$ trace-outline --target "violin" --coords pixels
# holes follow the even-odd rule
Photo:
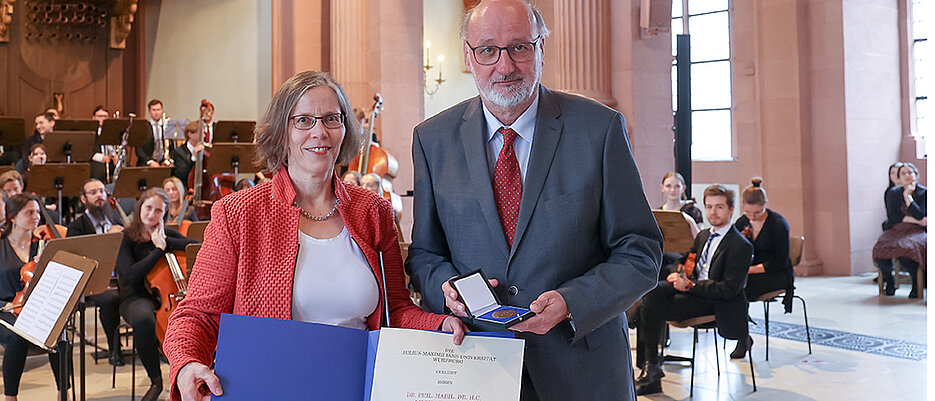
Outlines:
[[[67,227],[59,225],[53,225],[47,210],[44,205],[40,203],[40,210],[47,224],[38,227],[33,231],[32,242],[39,242],[39,248],[36,257],[41,256],[44,249],[46,240],[64,238],[67,232]],[[23,289],[15,294],[13,302],[12,313],[18,316],[21,311],[25,301],[27,290],[31,281],[34,276],[37,264],[35,260],[31,260],[23,265],[20,269],[20,279]]]

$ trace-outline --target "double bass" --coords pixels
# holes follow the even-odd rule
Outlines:
[[[195,208],[197,216],[199,220],[210,220],[210,205],[221,198],[233,192],[236,179],[231,173],[225,173],[212,175],[208,175],[205,169],[205,158],[209,156],[204,149],[196,152],[195,159],[195,164],[190,173],[188,179],[188,187],[192,189],[192,198],[191,203]],[[206,146],[204,134],[207,122],[203,118],[199,120],[199,142]]]
[[[398,174],[398,161],[388,152],[372,141],[375,123],[383,107],[383,99],[381,93],[376,93],[373,98],[374,104],[371,111],[367,136],[367,141],[361,153],[349,162],[348,171],[357,171],[362,175],[376,172],[381,178],[381,186],[384,198],[391,202],[396,213],[401,213],[402,209],[401,197],[392,190],[392,180]]]

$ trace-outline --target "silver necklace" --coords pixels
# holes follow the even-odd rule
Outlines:
[[[297,201],[294,201],[293,206],[299,209],[302,216],[314,221],[324,221],[330,218],[334,215],[337,210],[337,206],[340,202],[339,199],[336,199],[332,208],[330,212],[322,216],[314,215],[310,213],[301,207],[299,205]]]

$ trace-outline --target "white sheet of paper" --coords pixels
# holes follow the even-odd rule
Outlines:
[[[410,401],[427,400],[519,400],[524,348],[524,339],[466,336],[461,346],[453,346],[451,334],[418,330],[382,328],[376,358],[371,401],[398,400]]]
[[[21,312],[16,321],[14,327],[31,336],[43,342],[49,337],[59,317],[60,317],[82,276],[81,271],[54,261],[50,261],[23,307]]]

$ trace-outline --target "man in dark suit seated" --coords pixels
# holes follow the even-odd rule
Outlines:
[[[122,219],[115,210],[109,206],[104,185],[99,179],[91,178],[85,182],[80,195],[80,201],[85,207],[85,212],[68,226],[66,237],[123,231],[123,224]],[[109,289],[103,293],[86,297],[100,307],[100,317],[101,323],[107,337],[109,350],[111,351],[109,360],[112,365],[123,366],[120,356],[120,345],[116,333],[119,322],[119,306],[120,298],[117,290],[116,277],[112,277],[112,282]]]
[[[178,178],[187,185],[190,172],[194,166],[196,158],[197,152],[205,150],[205,146],[202,142],[199,132],[199,126],[198,122],[190,122],[185,126],[184,130],[187,140],[184,145],[173,147],[171,152],[174,163],[173,171],[173,175]]]
[[[658,345],[662,343],[666,321],[676,321],[706,315],[715,314],[719,333],[726,338],[747,341],[746,350],[752,346],[747,327],[747,302],[744,293],[748,270],[753,254],[753,246],[730,224],[735,193],[719,184],[714,184],[704,190],[704,203],[707,216],[712,227],[699,233],[690,252],[697,255],[695,267],[687,276],[682,272],[673,272],[643,299],[638,330],[639,339],[637,352],[642,354],[644,362],[641,374],[637,380],[637,395],[643,395],[661,392],[661,378],[665,375],[662,371]]]

